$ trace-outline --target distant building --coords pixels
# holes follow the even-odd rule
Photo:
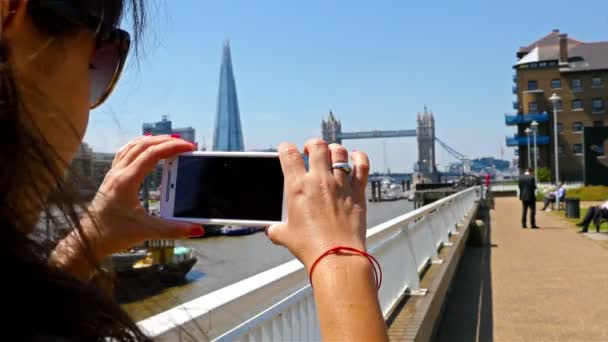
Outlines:
[[[214,131],[212,149],[214,151],[244,151],[244,142],[237,94],[231,58],[230,43],[226,41],[224,46],[220,72],[220,78]]]
[[[181,138],[185,140],[196,144],[195,131],[195,129],[191,127],[187,127],[185,128],[174,128],[173,130],[173,134],[178,134]]]
[[[322,120],[321,128],[322,130],[322,136],[323,140],[330,144],[333,143],[341,144],[342,142],[339,136],[341,133],[341,122],[336,119],[332,111],[330,110],[327,120]]]
[[[76,155],[72,161],[68,174],[68,178],[72,182],[76,183],[78,187],[83,194],[92,195],[96,193],[112,166],[113,161],[116,153],[94,152],[84,141],[79,148]],[[150,189],[155,191],[160,186],[162,178],[163,161],[161,161],[150,175],[149,179]]]
[[[86,143],[82,143],[73,160],[72,161],[68,175],[71,182],[75,182],[78,186],[82,193],[91,195],[95,193],[103,181],[108,171],[110,170],[114,157],[114,153],[104,153],[94,152]]]
[[[190,142],[196,145],[195,129],[191,127],[179,128],[172,128],[172,122],[167,115],[163,115],[160,121],[152,123],[144,123],[142,126],[142,134],[162,135],[165,134],[169,135],[172,134],[178,134],[181,138]]]
[[[434,114],[425,107],[423,112],[417,114],[417,127],[416,131],[417,135],[418,155],[418,163],[416,181],[431,182],[437,182],[439,175],[436,165],[435,140],[435,127]]]
[[[583,176],[583,142],[582,137],[583,127],[592,126],[605,126],[608,120],[606,109],[608,94],[606,83],[608,79],[608,42],[596,42],[586,43],[569,37],[564,33],[555,30],[546,36],[527,46],[520,48],[516,54],[518,61],[514,66],[515,70],[513,92],[517,97],[513,107],[517,111],[515,115],[506,115],[505,121],[508,126],[517,126],[517,133],[512,137],[507,137],[507,146],[517,147],[518,165],[521,170],[529,166],[533,167],[533,151],[530,166],[528,162],[528,154],[526,130],[534,120],[540,124],[537,139],[538,153],[538,167],[548,167],[554,173],[553,104],[549,99],[553,93],[561,97],[561,101],[556,102],[559,158],[560,180],[569,181],[581,181]],[[533,146],[532,134],[530,140]]]

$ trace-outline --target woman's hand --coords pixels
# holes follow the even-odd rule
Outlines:
[[[90,215],[85,215],[81,222],[84,240],[76,230],[71,233],[58,245],[51,259],[60,266],[67,268],[80,278],[86,281],[91,274],[91,261],[88,266],[77,260],[88,256],[94,258],[93,264],[100,262],[106,256],[129,248],[145,240],[162,239],[179,239],[204,235],[203,228],[197,224],[165,220],[146,213],[140,204],[138,193],[145,177],[153,171],[159,161],[195,149],[192,144],[181,139],[164,136],[145,136],[137,138],[121,149],[117,154],[110,169],[89,208]],[[84,247],[83,241],[89,245]]]
[[[286,247],[309,269],[316,258],[332,247],[342,245],[365,250],[366,226],[366,203],[365,192],[369,171],[369,161],[365,152],[352,152],[353,168],[351,176],[341,169],[332,169],[332,163],[348,163],[348,151],[339,144],[328,145],[323,140],[313,139],[305,144],[304,152],[309,156],[309,172],[306,171],[302,156],[295,145],[284,143],[279,146],[279,154],[284,175],[287,206],[287,222],[268,227],[269,238],[275,243]]]
[[[304,151],[309,157],[309,173],[305,168],[301,155],[294,145],[284,143],[278,148],[284,174],[287,205],[287,222],[270,226],[267,233],[273,242],[287,247],[305,266],[309,272],[316,259],[332,247],[341,246],[353,247],[365,251],[366,225],[366,203],[365,192],[369,170],[369,160],[364,152],[352,152],[353,168],[351,176],[341,169],[332,169],[332,163],[348,163],[348,153],[345,148],[337,144],[327,145],[323,140],[311,140],[306,143]],[[317,311],[323,340],[335,341],[387,341],[388,339],[370,263],[366,258],[354,253],[337,253],[325,257],[318,265],[312,278]]]

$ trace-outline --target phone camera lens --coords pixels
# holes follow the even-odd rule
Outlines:
[[[174,184],[172,182],[171,186],[172,190],[174,188]]]

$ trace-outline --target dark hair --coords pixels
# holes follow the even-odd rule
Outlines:
[[[526,171],[530,173],[534,172],[533,171],[533,169],[529,167],[525,169],[527,170]]]
[[[40,237],[36,232],[26,235],[36,223],[24,213],[24,208],[42,208],[49,220],[61,221],[71,229],[82,229],[79,222],[79,213],[86,212],[86,202],[79,194],[77,187],[66,181],[64,175],[71,161],[62,159],[48,144],[33,120],[24,97],[26,90],[28,100],[44,103],[44,96],[20,82],[16,82],[16,77],[9,62],[10,48],[4,40],[0,40],[0,166],[0,243],[0,257],[3,267],[4,298],[3,305],[8,308],[2,331],[3,336],[18,335],[20,340],[75,340],[98,341],[102,340],[135,341],[149,340],[120,306],[106,293],[94,285],[84,283],[48,264],[49,254],[57,243]],[[105,24],[118,25],[125,11],[130,10],[134,42],[140,37],[145,23],[143,0],[29,0],[27,9],[37,30],[51,37],[60,38],[76,33],[84,28],[75,23],[45,12],[36,6],[42,2],[54,1],[69,6],[82,15],[102,13]],[[37,178],[41,169],[50,176]]]

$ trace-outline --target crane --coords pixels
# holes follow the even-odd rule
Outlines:
[[[471,162],[470,158],[463,154],[455,150],[451,147],[439,139],[440,138],[435,137],[436,142],[451,155],[455,158],[459,160],[463,163],[463,170],[465,174],[469,174],[471,171]]]

